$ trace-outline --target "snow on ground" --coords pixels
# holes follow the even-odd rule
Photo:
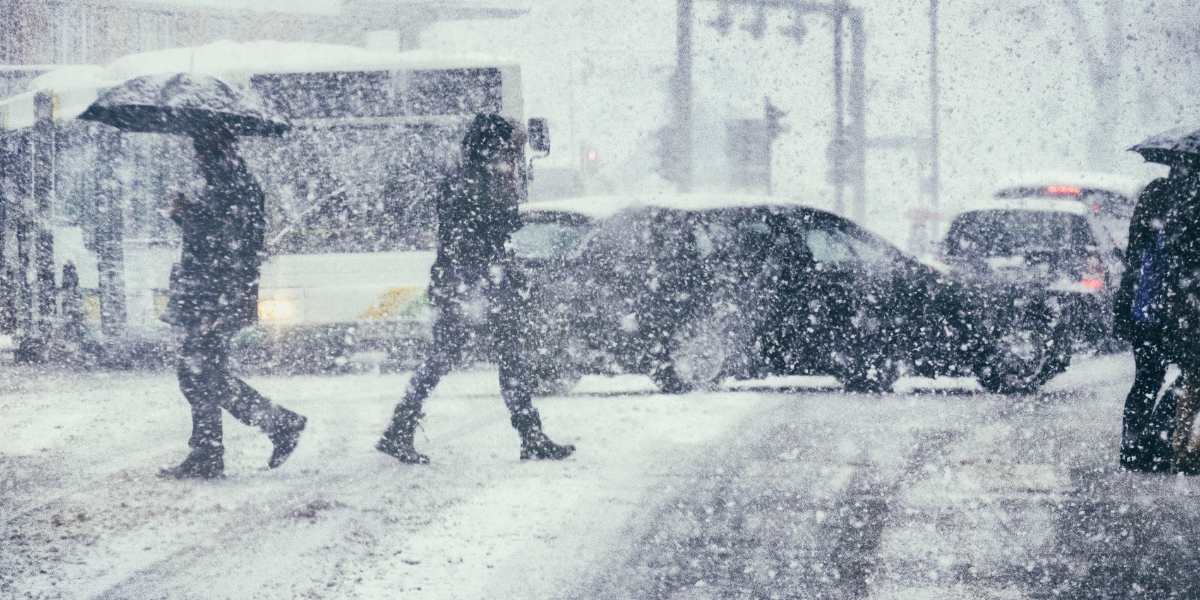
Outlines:
[[[227,478],[216,482],[176,482],[156,479],[156,471],[183,458],[190,426],[188,409],[170,373],[43,373],[11,368],[4,374],[0,416],[0,516],[6,540],[0,552],[0,595],[77,598],[166,597],[390,597],[400,589],[439,598],[526,597],[549,596],[579,580],[588,568],[601,568],[608,549],[622,544],[646,499],[670,489],[676,472],[725,436],[765,401],[760,395],[717,393],[678,397],[650,395],[639,377],[585,382],[604,392],[538,401],[548,433],[557,441],[578,444],[577,456],[562,463],[522,463],[493,372],[461,372],[448,377],[427,404],[424,432],[418,432],[418,446],[433,458],[428,467],[403,466],[372,449],[407,378],[403,375],[251,379],[267,395],[309,417],[309,425],[293,458],[277,471],[264,468],[271,449],[265,436],[226,418]]]
[[[1078,420],[1074,439],[1096,439],[1092,452],[1111,450],[1114,426],[1119,427],[1119,402],[1133,377],[1130,356],[1085,360],[1050,383],[1040,397],[1005,399],[977,393],[974,381],[905,379],[898,391],[931,390],[958,395],[900,394],[879,397],[836,394],[836,384],[820,378],[792,378],[733,384],[718,393],[660,396],[646,377],[587,377],[570,396],[538,400],[548,434],[580,448],[573,458],[554,463],[520,462],[516,434],[509,425],[493,370],[458,372],[445,379],[428,403],[417,446],[434,461],[429,466],[404,466],[372,449],[408,376],[399,374],[250,379],[266,395],[310,417],[295,455],[279,470],[265,469],[271,446],[261,433],[226,419],[227,479],[213,482],[163,481],[155,472],[184,458],[190,414],[171,373],[71,373],[5,367],[0,380],[0,597],[71,598],[535,598],[580,597],[590,582],[620,570],[630,548],[661,515],[663,503],[697,484],[697,473],[720,466],[724,452],[782,407],[811,419],[810,428],[825,423],[859,423],[875,436],[837,441],[826,452],[869,451],[881,470],[902,459],[910,434],[887,433],[956,424],[970,435],[951,449],[956,470],[897,491],[896,501],[918,507],[975,502],[971,498],[1012,489],[1064,493],[1063,465],[1024,463],[1005,454],[1018,428],[1030,427],[993,412],[1053,402],[1056,419]],[[924,549],[959,541],[984,554],[1004,537],[963,532],[932,536],[917,528],[883,531],[880,559],[899,568]],[[1147,483],[1152,487],[1193,486],[1165,480]]]

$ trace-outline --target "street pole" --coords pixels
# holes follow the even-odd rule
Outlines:
[[[839,12],[833,15],[833,41],[834,129],[832,158],[833,183],[835,187],[835,212],[840,215],[846,216],[844,204],[845,172],[845,141],[843,66],[843,48],[842,37],[844,14]]]
[[[56,314],[56,294],[53,229],[54,172],[55,166],[55,128],[53,120],[53,94],[42,90],[35,97],[35,123],[32,133],[33,142],[32,163],[33,219],[34,293],[29,299],[34,317],[31,321],[30,337],[26,339],[26,358],[40,362],[46,359]]]
[[[862,9],[851,7],[848,0],[833,0],[832,4],[803,0],[718,0],[726,9],[730,5],[746,5],[758,8],[791,9],[798,15],[818,13],[828,16],[833,23],[834,135],[828,150],[832,183],[835,189],[835,212],[846,214],[845,187],[853,187],[853,217],[861,221],[865,216],[866,197],[865,154],[867,144],[865,122],[865,29]],[[694,0],[677,0],[677,67],[671,82],[674,117],[673,148],[680,173],[676,173],[681,191],[690,191],[693,165],[691,132],[692,128],[692,8]],[[845,29],[849,21],[851,61],[848,82],[845,67]],[[723,24],[713,23],[724,36],[729,24],[719,19]],[[804,30],[801,26],[797,40],[802,39]]]
[[[866,116],[865,63],[865,36],[864,17],[861,10],[855,10],[849,13],[851,44],[851,60],[847,113],[850,118],[849,134],[850,146],[849,158],[852,169],[850,183],[854,191],[853,218],[860,223],[865,223],[866,215],[866,133],[865,120]]]
[[[677,60],[676,69],[672,82],[672,96],[674,112],[674,131],[672,151],[677,155],[676,163],[678,171],[675,175],[680,192],[690,192],[692,187],[693,156],[692,145],[692,110],[693,94],[692,71],[692,38],[693,0],[677,0]]]
[[[930,0],[929,18],[930,22],[930,78],[929,82],[930,102],[930,138],[929,143],[931,168],[930,173],[929,190],[931,201],[931,207],[935,215],[940,209],[940,175],[939,160],[940,126],[938,56],[938,0]]]

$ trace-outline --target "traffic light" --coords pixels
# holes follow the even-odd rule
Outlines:
[[[598,172],[599,160],[598,150],[593,146],[585,144],[582,150],[582,170],[585,175],[594,175]]]

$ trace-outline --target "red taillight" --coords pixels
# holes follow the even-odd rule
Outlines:
[[[1079,188],[1074,186],[1065,186],[1051,185],[1046,188],[1047,193],[1054,195],[1069,195],[1073,196],[1079,194]]]
[[[1100,279],[1084,278],[1086,279],[1082,279],[1080,283],[1084,286],[1088,288],[1098,290],[1103,289],[1104,285],[1104,281]]]

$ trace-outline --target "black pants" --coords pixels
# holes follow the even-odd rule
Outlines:
[[[1123,467],[1138,470],[1167,470],[1171,455],[1171,439],[1176,409],[1176,394],[1167,392],[1159,401],[1156,397],[1163,384],[1168,361],[1157,343],[1147,342],[1134,343],[1134,354],[1136,369],[1135,380],[1125,402],[1121,454],[1120,460]]]
[[[260,427],[264,432],[271,433],[274,409],[270,401],[244,382],[231,375],[228,368],[229,342],[234,332],[205,330],[201,327],[189,327],[184,330],[178,352],[177,372],[180,389],[191,406],[193,429],[188,444],[193,449],[217,449],[222,447],[223,434],[221,408],[227,409],[242,424]]]
[[[506,276],[494,281],[468,281],[445,292],[434,289],[431,294],[435,317],[432,329],[432,342],[425,359],[410,380],[402,404],[419,412],[425,400],[441,379],[459,363],[467,343],[478,333],[490,334],[491,350],[498,367],[502,397],[510,413],[514,414],[532,407],[528,368],[523,355],[521,309],[524,304],[514,283]]]

